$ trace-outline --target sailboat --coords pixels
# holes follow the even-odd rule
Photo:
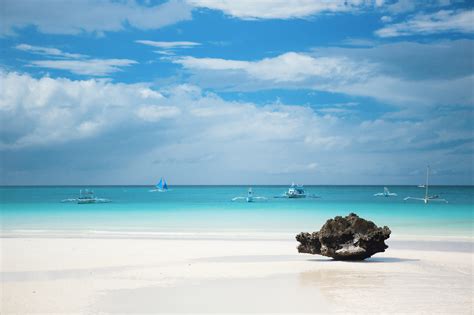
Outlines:
[[[157,188],[150,190],[150,192],[156,192],[156,191],[160,192],[164,192],[168,191],[168,186],[165,179],[164,180],[162,176],[159,181],[155,187]]]
[[[381,196],[385,197],[398,196],[396,193],[391,193],[387,187],[384,187],[384,192],[374,194],[374,196]]]
[[[424,198],[411,197],[407,197],[403,199],[406,201],[407,200],[417,200],[422,201],[426,204],[429,202],[443,202],[447,203],[449,202],[445,199],[441,199],[438,195],[435,195],[429,196],[428,192],[429,184],[429,178],[430,166],[427,166],[426,180],[426,184],[424,186],[425,190],[425,194]]]

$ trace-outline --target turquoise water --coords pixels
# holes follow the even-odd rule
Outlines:
[[[449,200],[449,204],[441,203],[425,204],[421,202],[402,200],[407,196],[424,196],[424,189],[413,186],[391,186],[390,191],[398,193],[398,197],[373,197],[374,193],[384,191],[382,186],[306,186],[306,193],[318,195],[322,198],[290,199],[272,198],[286,191],[286,186],[253,186],[254,195],[269,197],[268,201],[251,203],[230,201],[234,196],[246,196],[248,186],[175,186],[167,193],[149,192],[150,187],[128,186],[92,187],[97,197],[111,199],[112,203],[80,205],[73,203],[60,203],[64,199],[77,197],[80,187],[0,187],[1,207],[1,233],[22,232],[47,233],[53,231],[106,233],[111,232],[148,233],[190,233],[203,234],[212,232],[233,234],[244,233],[293,233],[317,230],[328,218],[353,212],[370,219],[379,225],[388,225],[395,235],[414,235],[473,237],[474,214],[473,210],[474,186],[435,186],[430,188],[430,194],[437,194],[442,198]]]

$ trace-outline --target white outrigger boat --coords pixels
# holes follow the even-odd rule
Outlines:
[[[305,189],[304,191],[303,185],[295,185],[295,183],[292,183],[292,184],[286,193],[285,193],[288,198],[305,198],[306,196]]]
[[[316,199],[321,197],[313,194],[307,194],[304,189],[303,185],[296,185],[295,183],[291,183],[293,184],[288,188],[288,190],[281,195],[275,196],[273,197],[276,198],[286,198],[291,199],[308,198],[312,198]]]
[[[93,191],[85,189],[86,190],[80,190],[80,194],[78,198],[77,199],[77,203],[80,204],[86,204],[95,203],[97,200],[95,196]]]
[[[95,196],[93,191],[88,189],[81,189],[78,198],[71,198],[62,200],[62,202],[77,202],[77,204],[86,204],[103,203],[107,203],[112,202],[108,199],[100,198],[98,198]]]
[[[236,201],[243,200],[247,202],[252,202],[260,200],[264,201],[268,199],[266,197],[258,196],[254,196],[253,193],[251,186],[248,190],[247,196],[245,197],[241,196],[235,197],[231,200],[234,201]]]
[[[426,179],[426,183],[424,186],[425,190],[425,194],[424,198],[412,197],[409,196],[409,197],[404,198],[405,201],[410,200],[415,200],[422,201],[426,204],[429,202],[443,202],[447,203],[449,202],[445,199],[441,199],[438,195],[435,195],[429,196],[428,191],[429,183],[428,185],[429,180],[429,176],[430,166],[428,166],[427,169]],[[418,186],[419,187],[422,185]]]
[[[399,196],[395,193],[391,193],[387,187],[384,187],[384,191],[383,192],[374,194],[373,196],[381,196],[386,197]]]

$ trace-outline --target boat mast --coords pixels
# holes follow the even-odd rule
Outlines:
[[[425,195],[425,199],[428,200],[428,189],[429,173],[430,167],[428,164],[427,169],[426,180]]]

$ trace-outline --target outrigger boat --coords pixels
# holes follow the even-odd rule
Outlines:
[[[447,203],[449,202],[445,199],[441,199],[438,195],[435,195],[429,196],[428,191],[429,183],[428,185],[429,180],[429,176],[430,166],[428,166],[427,169],[426,179],[426,183],[424,186],[425,190],[425,194],[424,198],[410,197],[408,197],[404,198],[405,201],[410,200],[417,200],[422,201],[426,204],[429,202],[443,202]]]
[[[260,200],[262,200],[264,201],[268,199],[265,197],[258,196],[254,196],[253,193],[251,186],[248,190],[247,196],[245,197],[241,196],[235,197],[231,200],[234,201],[244,200],[247,202],[252,202]]]
[[[289,198],[305,198],[306,196],[305,190],[304,189],[302,185],[295,185],[295,183],[292,183],[292,184],[286,193],[286,196]]]
[[[80,204],[85,204],[94,203],[96,202],[96,198],[93,191],[85,189],[86,190],[80,190],[80,195],[77,199],[77,203]]]
[[[296,185],[295,183],[291,183],[293,184],[288,188],[288,190],[281,195],[275,196],[273,197],[276,198],[287,198],[291,199],[308,198],[319,198],[321,197],[313,194],[307,194],[304,189],[302,185]]]
[[[93,191],[88,189],[81,189],[78,198],[71,198],[62,200],[62,202],[76,202],[79,204],[84,204],[103,203],[107,203],[112,202],[108,199],[100,198],[98,198],[95,196]]]
[[[373,196],[381,196],[386,197],[399,196],[395,193],[391,193],[387,187],[384,187],[384,192],[374,194]]]

